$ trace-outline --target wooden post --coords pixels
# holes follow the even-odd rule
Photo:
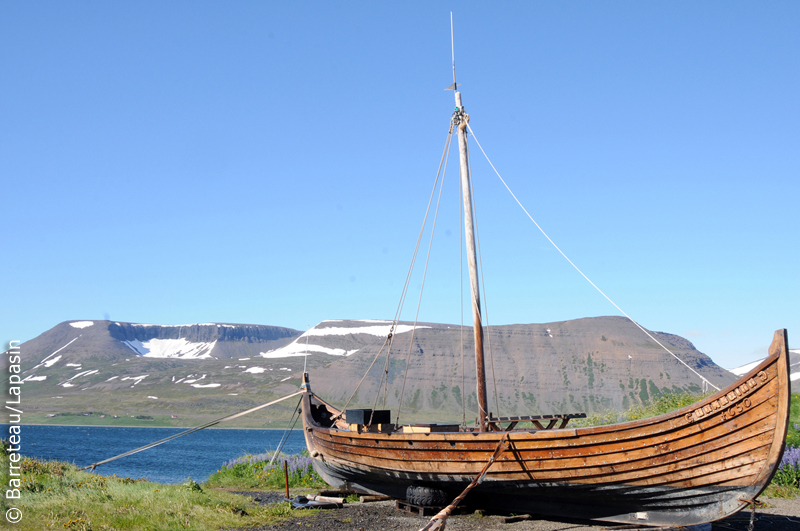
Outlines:
[[[285,483],[286,499],[290,499],[289,491],[288,478],[288,465],[286,460],[284,460],[284,467]]]
[[[462,112],[461,121],[457,127],[460,161],[460,170],[464,208],[464,219],[472,305],[476,367],[477,389],[477,397],[479,409],[479,428],[482,432],[487,431],[486,417],[488,412],[483,345],[483,337],[478,274],[471,186],[469,173],[466,125],[467,115]],[[455,99],[457,108],[463,112],[460,92],[455,91]]]

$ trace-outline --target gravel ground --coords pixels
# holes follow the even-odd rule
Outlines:
[[[247,531],[284,530],[345,531],[373,531],[394,530],[417,531],[431,518],[411,515],[396,510],[394,501],[346,504],[344,508],[335,510],[321,510],[317,515],[292,519],[274,526],[247,528]],[[513,523],[504,523],[504,516],[467,514],[450,516],[445,529],[452,531],[606,531],[617,526],[613,524],[596,524],[578,521],[558,520],[550,518],[529,520]],[[800,531],[800,499],[788,500],[761,497],[760,500],[769,506],[756,509],[755,531]],[[713,524],[712,531],[747,531],[751,512],[744,511]],[[283,501],[283,494],[271,492],[237,492],[251,497],[263,505]]]

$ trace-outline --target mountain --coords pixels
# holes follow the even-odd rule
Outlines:
[[[126,323],[106,321],[68,321],[60,324],[24,344],[30,355],[25,357],[25,362],[30,363],[42,353],[51,353],[38,363],[56,364],[55,358],[74,363],[93,360],[102,361],[119,361],[134,355],[157,358],[202,359],[228,359],[245,355],[257,355],[259,350],[270,350],[287,344],[300,335],[300,331],[274,326],[212,323],[185,325],[161,325]]]
[[[379,352],[390,330],[390,322],[371,320],[324,321],[306,332],[273,326],[213,323],[186,325],[155,325],[101,321],[67,321],[21,345],[25,422],[191,425],[247,409],[297,390],[300,375],[307,364],[313,391],[335,405],[344,406]],[[700,379],[623,317],[598,317],[551,323],[494,326],[485,331],[489,404],[494,414],[509,415],[596,411],[625,408],[668,392],[702,391]],[[391,355],[387,364],[384,350],[347,407],[372,407],[378,395],[381,408],[385,389],[386,407],[395,410],[403,392],[403,421],[461,420],[463,399],[467,404],[467,420],[474,418],[476,406],[471,330],[464,330],[463,357],[460,326],[421,322],[412,336],[412,323],[400,323],[394,332]],[[682,337],[666,333],[651,332],[662,344],[716,385],[722,387],[736,379]],[[297,401],[290,400],[236,422],[235,426],[266,427],[288,419]],[[387,369],[388,386],[379,387],[380,375]],[[407,357],[409,370],[403,382]]]
[[[256,364],[247,362],[266,352],[291,344],[302,332],[292,329],[272,326],[220,323],[181,325],[157,325],[100,321],[67,321],[20,345],[23,381],[22,396],[26,422],[112,424],[181,425],[190,425],[247,409],[296,390],[297,383],[287,383],[294,376],[297,382],[304,362],[302,357]],[[275,418],[287,418],[295,404],[286,403],[274,409],[275,413],[238,422],[235,426],[264,426]],[[311,365],[324,361],[313,359]]]
[[[501,416],[601,411],[609,409],[623,409],[669,392],[699,392],[703,390],[701,380],[674,357],[644,335],[630,320],[620,317],[596,317],[561,322],[494,326],[485,331],[487,391],[491,412]],[[460,420],[464,399],[469,421],[477,410],[471,330],[464,331],[464,364],[466,370],[462,382],[461,331],[458,326],[424,323],[418,328],[410,345],[410,334],[398,334],[388,366],[388,388],[386,404],[395,409],[402,391],[405,411],[413,414],[414,418]],[[315,328],[310,342],[346,350],[357,349],[354,354],[310,373],[312,390],[334,404],[344,405],[380,349],[383,339],[370,340],[362,323],[325,321]],[[736,380],[734,376],[717,365],[683,337],[659,332],[650,333],[691,367],[720,388]],[[380,376],[386,365],[385,352],[375,364],[350,405],[372,407],[379,392]],[[405,385],[402,380],[410,346],[411,351]],[[384,394],[381,390],[378,404],[382,404]]]

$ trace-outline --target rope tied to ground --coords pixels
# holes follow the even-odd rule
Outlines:
[[[85,470],[90,469],[94,471],[96,467],[113,461],[160,445],[177,438],[193,433],[220,423],[232,420],[291,398],[305,392],[303,389],[294,393],[250,409],[212,421],[202,425],[165,438],[102,461],[93,463],[79,470]]]

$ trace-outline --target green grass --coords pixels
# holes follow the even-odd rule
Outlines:
[[[10,504],[3,497],[1,502],[3,514],[8,507],[14,506],[22,509],[23,519],[13,527],[20,530],[36,530],[49,529],[91,531],[109,530],[142,530],[153,531],[187,529],[200,531],[273,524],[285,518],[295,518],[314,513],[293,510],[287,502],[261,507],[246,497],[237,495],[189,480],[182,485],[167,485],[126,478],[100,476],[77,470],[75,466],[61,462],[23,458],[21,462],[23,479],[19,504]],[[8,470],[7,457],[3,451],[2,466]]]
[[[763,493],[763,496],[774,498],[790,499],[794,499],[800,496],[800,488],[778,485],[773,480],[767,487]]]
[[[571,422],[570,427],[586,427],[603,425],[636,420],[652,417],[673,411],[694,403],[712,394],[696,394],[685,392],[683,393],[672,393],[666,394],[642,404],[635,405],[624,411],[609,410],[590,414],[584,419],[576,419]]]
[[[796,429],[795,425],[800,426],[800,394],[793,393],[791,397],[789,428],[787,434],[787,445],[800,446],[800,430]]]
[[[306,489],[317,488],[328,488],[327,484],[320,478],[314,470],[306,450],[299,454],[287,456],[282,454],[271,466],[269,462],[271,455],[267,454],[253,455],[246,455],[226,463],[206,481],[207,486],[234,489],[281,489],[285,488],[284,461],[287,463],[289,487]]]

